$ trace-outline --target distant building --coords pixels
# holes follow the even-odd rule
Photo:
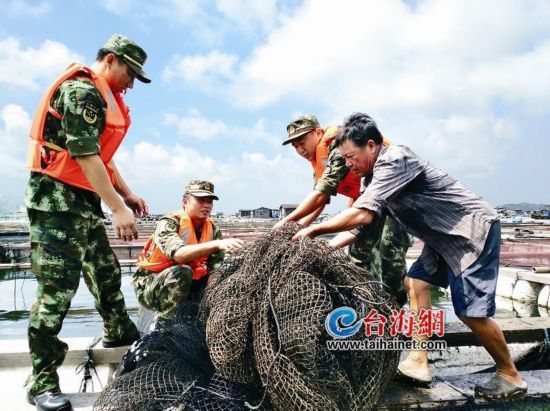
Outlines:
[[[254,210],[253,211],[253,217],[256,218],[271,218],[272,210],[268,208],[264,207],[261,207]]]
[[[256,209],[240,209],[237,214],[237,217],[246,218],[257,218],[262,219],[279,218],[279,213],[280,213],[279,209],[272,209],[265,207],[260,207]]]
[[[240,217],[252,217],[253,210],[247,209],[240,209],[238,212],[237,216]]]
[[[280,213],[279,216],[281,219],[287,216],[295,210],[298,206],[298,204],[282,204],[279,208]]]

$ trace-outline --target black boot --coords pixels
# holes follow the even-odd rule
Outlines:
[[[27,401],[31,404],[36,405],[37,410],[46,411],[72,411],[73,408],[68,398],[58,389],[53,389],[34,395],[29,394],[31,393],[27,393]]]
[[[107,348],[111,348],[130,345],[140,337],[139,332],[134,333],[136,334],[131,335],[127,335],[120,338],[116,340],[110,341],[102,340],[102,343],[103,347]]]

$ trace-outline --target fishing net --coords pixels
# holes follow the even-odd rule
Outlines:
[[[123,359],[118,377],[105,389],[96,402],[94,410],[157,410],[179,409],[216,410],[261,409],[296,410],[371,410],[395,374],[400,352],[387,350],[330,350],[326,342],[331,338],[325,329],[325,318],[333,309],[346,306],[354,309],[360,319],[373,309],[388,319],[399,306],[382,285],[374,281],[368,272],[351,264],[343,252],[332,249],[325,240],[304,238],[294,241],[290,240],[301,226],[291,223],[261,236],[224,262],[220,268],[211,274],[200,305],[190,302],[183,303],[174,321],[159,325],[155,331],[136,342]],[[389,333],[373,336],[358,332],[353,339],[392,338]]]

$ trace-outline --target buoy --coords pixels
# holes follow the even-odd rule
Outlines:
[[[534,303],[537,301],[537,297],[542,286],[541,284],[531,282],[524,280],[518,280],[513,288],[512,297],[513,300],[521,302],[530,302]]]
[[[537,312],[538,312],[538,308],[537,304],[533,301],[534,302],[520,302],[513,299],[513,308],[519,317],[524,318],[530,318],[536,316]]]
[[[538,310],[540,317],[550,317],[550,314],[547,307],[538,306]]]
[[[544,285],[539,293],[537,301],[538,305],[542,307],[547,307],[549,306],[550,292],[550,286],[548,285]]]
[[[513,302],[511,298],[512,297],[505,297],[497,295],[496,296],[495,298],[497,310],[501,310],[506,312],[508,313],[513,312]]]
[[[517,280],[515,278],[506,276],[499,276],[498,278],[496,290],[496,294],[500,296],[508,298],[512,298],[514,286]]]

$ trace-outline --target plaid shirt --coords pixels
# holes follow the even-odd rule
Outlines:
[[[386,210],[409,232],[423,241],[425,245],[420,258],[427,272],[431,274],[436,273],[440,256],[447,263],[455,275],[459,275],[477,259],[483,250],[490,226],[498,217],[494,209],[485,201],[463,186],[456,180],[419,157],[406,146],[390,145],[382,148],[375,163],[372,175],[364,179],[365,191],[355,202],[352,207],[368,209],[380,215]],[[369,228],[363,226],[361,230]]]

